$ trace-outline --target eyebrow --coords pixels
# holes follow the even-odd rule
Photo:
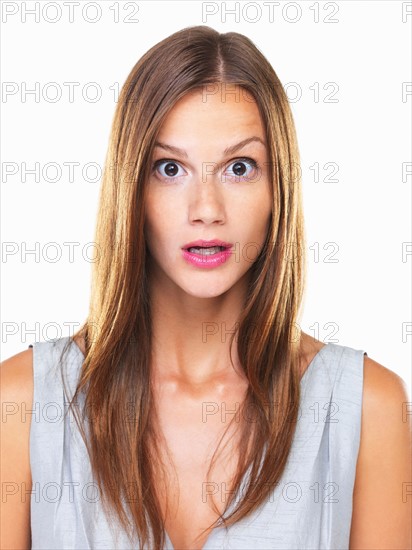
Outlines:
[[[256,136],[251,137],[247,138],[234,145],[228,147],[222,152],[226,155],[234,154],[240,149],[252,142],[258,142],[262,144],[266,149],[266,146],[262,139]],[[159,147],[168,151],[186,158],[188,157],[186,151],[177,147],[160,142],[155,142],[154,146]]]

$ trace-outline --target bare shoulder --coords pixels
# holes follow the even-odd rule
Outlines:
[[[368,405],[370,400],[383,397],[389,404],[394,401],[396,402],[397,398],[402,397],[408,398],[408,389],[404,380],[398,374],[369,357],[365,355],[364,360],[364,399],[366,399],[366,405]]]
[[[2,403],[2,426],[12,425],[18,428],[19,434],[23,434],[27,429],[30,424],[30,413],[22,417],[23,406],[25,411],[29,411],[32,407],[34,383],[33,380],[33,350],[30,348],[14,355],[0,362],[0,395]]]
[[[1,437],[0,473],[2,490],[0,536],[0,548],[22,549],[31,547],[30,522],[30,498],[26,497],[32,486],[29,449],[30,445],[31,411],[33,403],[33,356],[32,349],[28,349],[14,355],[0,363]]]
[[[32,400],[33,390],[33,351],[31,347],[10,357],[0,362],[1,391],[4,397],[26,397]]]
[[[369,549],[411,549],[411,534],[412,498],[410,489],[411,483],[411,454],[412,450],[411,425],[411,404],[406,383],[398,374],[369,357],[364,356],[364,377],[360,445],[357,463],[353,502],[353,512],[350,539],[350,550]]]

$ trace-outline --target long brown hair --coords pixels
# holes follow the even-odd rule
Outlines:
[[[250,469],[249,481],[237,506],[229,516],[220,515],[219,524],[230,525],[256,510],[268,497],[284,471],[296,426],[300,396],[300,333],[297,329],[304,286],[304,239],[298,149],[293,119],[285,92],[271,65],[250,39],[236,32],[220,33],[208,26],[194,26],[180,30],[153,46],[133,67],[121,91],[114,118],[103,174],[95,237],[98,256],[93,266],[89,316],[76,335],[84,338],[85,354],[77,387],[70,404],[73,408],[80,393],[84,396],[84,408],[81,415],[75,410],[76,421],[87,447],[94,476],[98,483],[105,511],[113,510],[130,538],[138,536],[142,548],[149,539],[153,548],[160,549],[164,543],[164,523],[154,484],[155,470],[160,454],[157,448],[150,366],[151,348],[151,313],[147,281],[146,262],[149,254],[145,239],[145,185],[150,175],[153,146],[163,120],[176,102],[191,89],[209,89],[218,83],[233,84],[251,93],[256,101],[264,123],[268,147],[270,180],[272,184],[272,214],[267,237],[260,255],[251,266],[251,278],[245,303],[230,343],[231,348],[236,335],[240,361],[249,385],[240,411],[248,410],[239,442],[239,460],[231,495],[237,494],[246,472]],[[126,409],[133,411],[133,422],[127,421],[131,416]],[[234,496],[228,501],[226,511],[232,503]]]

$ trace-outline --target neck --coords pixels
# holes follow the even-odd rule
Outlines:
[[[238,319],[243,307],[246,293],[245,281],[241,281],[226,292],[216,297],[208,298],[199,298],[190,295],[171,283],[167,285],[151,281],[150,288],[153,339],[152,344],[152,372],[155,378],[170,381],[189,388],[202,387],[221,381],[242,377],[237,350],[237,336],[235,336],[232,348],[232,359],[236,369],[231,366],[229,354],[232,332],[238,328]]]

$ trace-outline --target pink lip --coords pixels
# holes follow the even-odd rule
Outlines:
[[[206,268],[212,268],[223,264],[229,259],[232,253],[231,249],[233,245],[229,243],[218,240],[204,241],[206,240],[198,240],[187,244],[183,248],[183,258],[189,263],[197,267]],[[209,255],[205,255],[189,252],[188,248],[195,247],[210,247],[213,246],[220,246],[225,247],[225,249],[215,254]]]

